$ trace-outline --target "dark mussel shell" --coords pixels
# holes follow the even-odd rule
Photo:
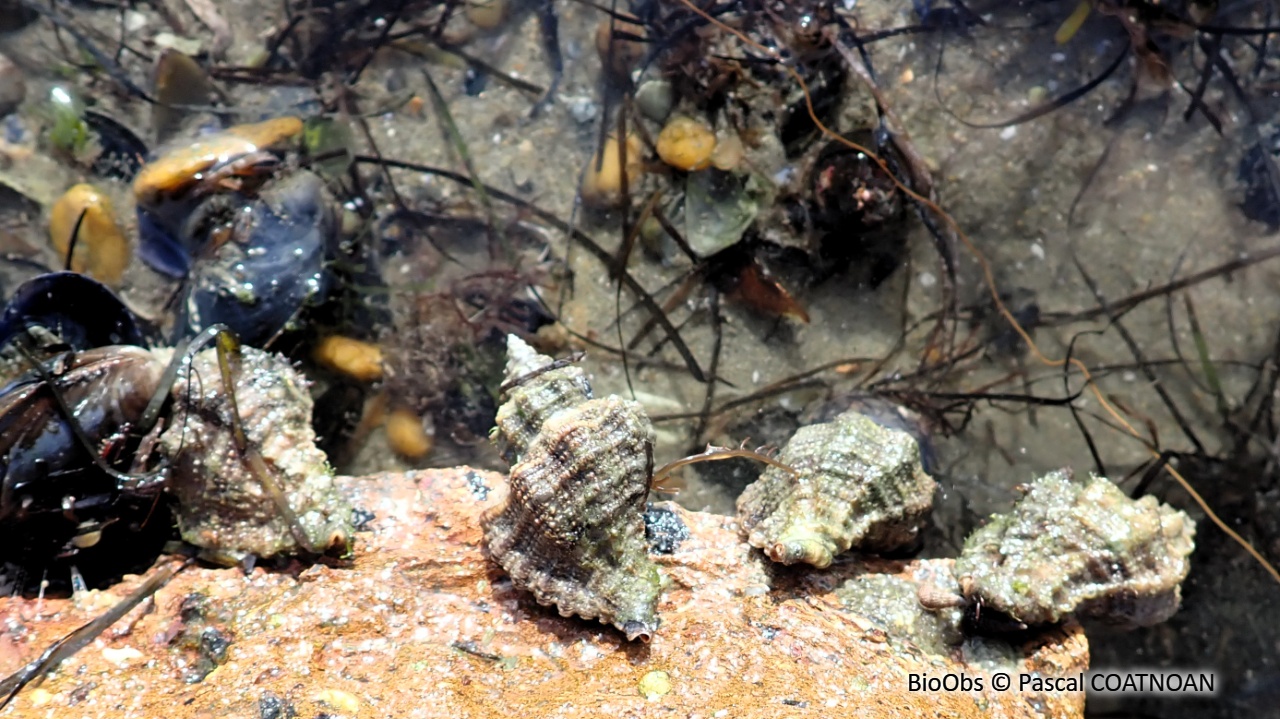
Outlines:
[[[810,212],[817,241],[819,263],[835,273],[853,267],[860,282],[876,287],[904,263],[906,251],[906,203],[894,180],[871,157],[834,140],[821,150],[809,179],[811,189]],[[877,142],[872,132],[859,132],[849,138],[864,147],[873,148],[894,167],[897,163],[896,153],[887,142]]]
[[[165,276],[176,279],[186,277],[190,270],[192,260],[190,251],[168,230],[163,220],[154,213],[142,207],[138,207],[136,212],[138,225],[138,258],[145,264]]]
[[[46,362],[44,377],[34,370],[0,390],[0,476],[4,476],[0,499],[0,559],[22,567],[45,569],[52,561],[73,556],[88,578],[126,570],[115,566],[133,544],[116,543],[113,536],[135,531],[143,524],[160,491],[159,482],[127,489],[96,465],[88,450],[80,444],[55,398],[55,392],[75,413],[75,420],[105,463],[124,473],[130,470],[141,432],[136,425],[159,386],[165,367],[148,349],[126,346],[106,346],[82,352],[62,354]],[[105,564],[80,554],[81,549],[99,549],[108,560]],[[158,531],[167,535],[168,527],[160,512]]]
[[[210,132],[162,151],[138,171],[133,183],[139,226],[138,257],[146,264],[165,275],[178,279],[187,277],[194,256],[204,250],[207,237],[189,231],[194,216],[198,220],[211,211],[204,206],[216,199],[215,206],[222,206],[235,199],[234,195],[214,197],[222,194],[218,183],[205,183],[225,172],[235,176],[242,190],[253,193],[261,183],[270,180],[280,165],[280,156],[274,151],[303,132],[304,124],[298,117],[286,116]]]
[[[174,279],[183,279],[191,270],[191,253],[166,227],[162,218],[144,207],[138,207],[138,260],[158,273]]]
[[[1249,146],[1240,160],[1237,175],[1244,188],[1244,196],[1240,206],[1244,215],[1251,220],[1266,224],[1270,232],[1280,228],[1280,170],[1276,160],[1280,153],[1280,132]]]
[[[143,165],[148,152],[146,144],[128,128],[110,117],[87,109],[83,115],[84,121],[96,134],[101,150],[93,162],[91,169],[96,175],[127,181],[131,181]]]
[[[147,346],[146,336],[137,318],[108,287],[87,276],[72,272],[54,272],[37,276],[21,284],[8,301],[0,317],[0,347],[5,346],[16,336],[35,326],[43,327],[61,338],[62,343],[75,350],[85,350],[108,345],[130,345]]]
[[[235,214],[228,241],[210,249],[194,263],[187,282],[178,333],[191,335],[217,322],[228,326],[248,345],[261,347],[285,330],[305,307],[323,298],[328,283],[325,261],[336,239],[336,224],[331,201],[321,180],[313,174],[299,171],[274,183]]]

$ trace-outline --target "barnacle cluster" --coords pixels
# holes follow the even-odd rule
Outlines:
[[[630,639],[648,640],[659,625],[655,609],[662,582],[656,566],[648,556],[643,515],[652,469],[653,428],[640,405],[614,396],[595,398],[581,368],[560,366],[513,335],[508,337],[507,398],[499,410],[492,440],[512,466],[504,495],[481,519],[487,551],[509,575],[516,586],[531,592],[540,604],[556,605],[561,615],[596,619],[617,626]]]

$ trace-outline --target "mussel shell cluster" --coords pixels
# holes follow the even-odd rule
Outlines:
[[[133,182],[139,229],[139,257],[147,266],[184,282],[174,337],[191,335],[212,324],[227,324],[249,345],[261,345],[288,328],[302,310],[322,297],[328,285],[324,262],[334,255],[337,230],[333,201],[320,179],[309,171],[281,169],[283,149],[302,132],[303,124],[298,118],[284,117],[237,126],[173,147],[142,168]]]
[[[150,347],[155,335],[109,288],[84,275],[64,272],[41,275],[18,287],[0,317],[0,472],[5,478],[0,511],[0,560],[24,567],[44,567],[60,558],[85,563],[85,575],[96,571],[95,558],[134,552],[145,529],[153,554],[172,529],[168,507],[172,507],[184,539],[201,549],[206,558],[230,562],[244,558],[342,551],[350,537],[351,505],[333,489],[332,473],[311,429],[312,402],[305,379],[282,357],[251,348],[220,357],[216,349],[205,349],[188,358],[173,387],[165,372],[175,351]],[[228,362],[236,381],[234,401],[221,380],[221,362]],[[156,427],[145,425],[148,406],[158,397],[164,400]],[[246,435],[243,446],[235,437],[232,419],[236,407]]]
[[[326,267],[337,255],[336,203],[316,174],[292,167],[288,152],[297,145],[305,123],[297,117],[284,116],[201,134],[176,136],[153,154],[121,124],[73,105],[63,109],[64,120],[103,144],[98,176],[130,179],[137,228],[134,242],[105,191],[91,184],[76,184],[51,205],[49,216],[50,241],[61,263],[115,288],[121,287],[134,255],[151,270],[181,283],[178,296],[158,323],[168,328],[168,341],[176,342],[216,323],[230,326],[246,344],[261,346],[295,326],[300,313],[324,299],[330,283]]]
[[[0,476],[4,477],[0,506],[0,558],[18,563],[51,561],[56,556],[98,543],[81,539],[69,548],[69,542],[84,532],[109,539],[134,533],[151,509],[160,487],[144,488],[122,497],[115,480],[88,461],[46,380],[30,371],[4,386],[0,393]],[[51,361],[58,373],[52,382],[67,405],[80,408],[76,420],[85,433],[100,437],[119,437],[128,432],[133,418],[140,416],[158,386],[165,367],[140,347],[107,346],[76,353],[64,353]],[[104,443],[104,458],[114,462],[120,452]]]
[[[288,328],[305,306],[323,295],[328,281],[324,265],[336,231],[331,202],[321,180],[311,173],[297,172],[265,189],[259,197],[235,203],[246,211],[236,213],[230,229],[231,239],[205,254],[208,259],[196,263],[187,279],[187,292],[178,329],[191,335],[215,323],[233,327],[244,343],[259,345]]]

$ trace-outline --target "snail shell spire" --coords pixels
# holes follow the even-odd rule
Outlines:
[[[582,369],[576,365],[556,366],[554,359],[538,353],[524,341],[515,335],[508,335],[508,359],[503,386],[507,396],[496,415],[496,425],[491,435],[500,453],[509,464],[513,464],[524,454],[543,425],[554,414],[593,399],[591,388]]]
[[[531,592],[540,604],[556,606],[562,616],[576,615],[615,625],[630,639],[648,640],[657,628],[656,605],[661,586],[658,570],[647,554],[643,515],[652,468],[653,429],[640,404],[616,397],[593,398],[584,373],[576,366],[555,367],[552,358],[540,355],[514,335],[508,339],[507,398],[500,409],[493,437],[499,449],[513,461],[505,494],[481,519],[487,552],[508,573],[516,586]]]

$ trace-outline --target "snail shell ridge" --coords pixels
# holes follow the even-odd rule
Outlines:
[[[741,494],[737,504],[740,527],[751,545],[763,550],[772,560],[786,564],[805,562],[821,569],[830,565],[835,556],[854,547],[874,552],[891,550],[913,543],[930,511],[936,484],[922,469],[918,444],[908,433],[882,426],[852,410],[839,415],[834,421],[800,428],[779,455],[779,461],[793,469],[794,473],[771,466]]]
[[[494,438],[499,447],[515,456],[504,495],[481,519],[487,553],[507,572],[516,586],[530,592],[541,605],[555,605],[562,616],[574,615],[615,625],[630,639],[648,640],[657,628],[656,604],[662,583],[656,565],[648,558],[643,515],[652,468],[653,429],[640,404],[614,396],[592,399],[582,371],[573,366],[541,372],[532,365],[550,366],[552,359],[534,353],[524,342],[512,336],[509,340],[508,384],[516,383],[500,411]],[[523,385],[518,382],[532,372],[538,373]],[[531,419],[540,422],[536,428],[526,425]]]

